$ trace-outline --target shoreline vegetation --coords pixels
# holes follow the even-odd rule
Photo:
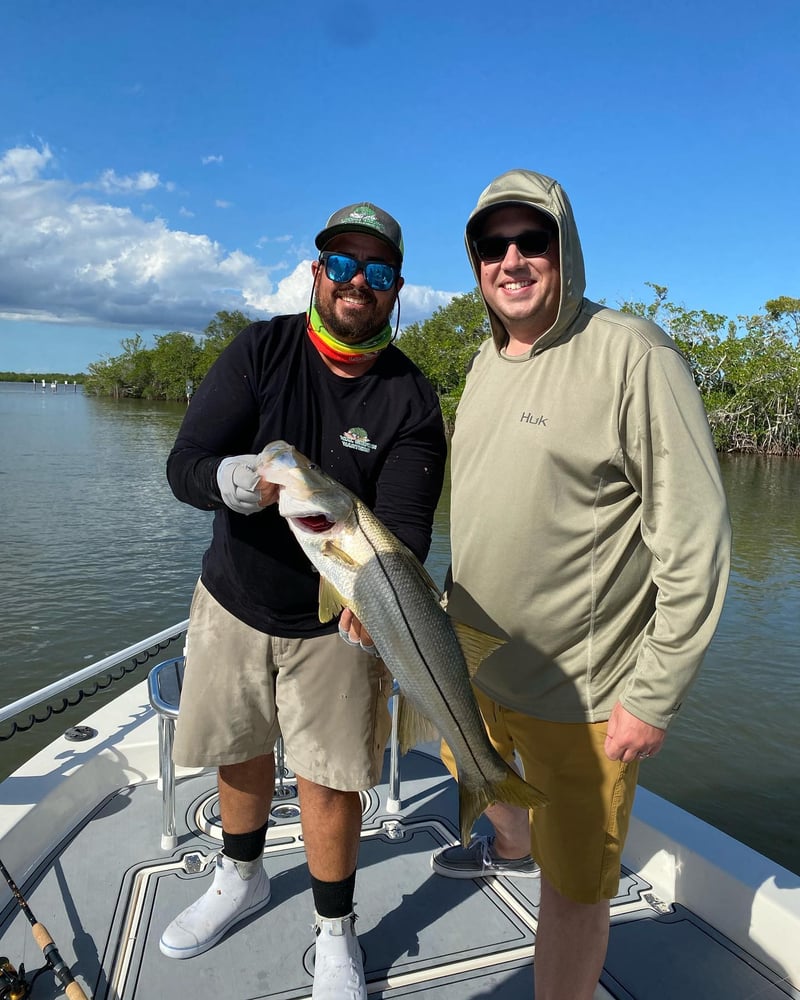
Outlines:
[[[0,382],[7,382],[38,383],[40,387],[43,380],[49,389],[52,382],[61,384],[67,381],[71,387],[73,383],[82,384],[86,381],[86,373],[68,373],[34,372],[21,373],[0,371]]]
[[[623,301],[619,310],[655,321],[674,339],[688,361],[704,403],[717,451],[800,457],[800,299],[784,296],[765,302],[763,313],[734,319],[704,310],[691,310],[668,301],[668,287],[648,282],[652,301]],[[253,318],[240,311],[219,311],[199,337],[178,330],[155,337],[155,346],[147,349],[140,334],[121,340],[122,353],[90,364],[87,374],[38,374],[39,381],[76,380],[91,395],[186,402],[223,349]],[[405,327],[397,343],[431,381],[439,394],[448,431],[452,429],[457,404],[463,389],[468,363],[480,344],[491,334],[478,288],[437,309],[429,319]],[[0,380],[33,382],[34,374],[0,373]]]

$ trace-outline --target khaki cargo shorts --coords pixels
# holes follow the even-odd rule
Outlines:
[[[639,769],[638,762],[626,763],[608,760],[604,751],[607,723],[560,723],[541,720],[514,711],[496,703],[477,688],[473,688],[490,740],[503,758],[511,762],[516,751],[526,778],[549,797],[546,807],[531,810],[531,853],[552,886],[562,895],[577,902],[590,904],[614,897],[618,891],[622,853],[629,826]],[[455,764],[448,747],[442,743],[442,760],[455,777]]]
[[[283,735],[286,765],[306,780],[340,791],[362,791],[379,782],[391,724],[388,705],[393,679],[381,660],[345,643],[337,634],[305,639],[275,637],[251,628],[222,608],[199,581],[192,600],[186,646],[186,666],[173,754],[176,764],[193,767],[214,767],[242,762],[272,752],[279,736]]]

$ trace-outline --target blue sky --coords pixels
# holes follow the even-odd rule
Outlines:
[[[171,330],[201,331],[219,309],[240,309],[258,318],[305,309],[315,234],[334,209],[358,200],[372,200],[397,216],[404,228],[406,253],[402,322],[421,319],[474,285],[463,247],[463,225],[483,186],[506,169],[525,166],[559,178],[572,200],[585,251],[588,295],[615,305],[626,299],[651,299],[645,281],[668,286],[671,301],[731,316],[760,312],[767,298],[800,294],[800,69],[800,8],[796,1],[577,0],[561,4],[449,2],[246,2],[5,0],[0,15],[0,370],[78,372],[98,358],[119,353],[121,339],[140,331],[146,339]]]

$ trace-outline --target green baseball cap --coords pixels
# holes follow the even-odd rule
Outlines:
[[[359,232],[378,238],[390,246],[402,262],[404,250],[401,227],[394,218],[374,204],[367,202],[362,202],[347,206],[333,213],[328,220],[326,226],[315,238],[315,246],[321,251],[335,237],[343,233],[352,232]]]

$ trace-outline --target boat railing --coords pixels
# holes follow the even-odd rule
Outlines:
[[[41,705],[99,675],[107,672],[120,664],[154,648],[159,652],[165,648],[163,644],[178,638],[185,632],[188,626],[188,618],[143,640],[89,665],[0,709],[0,724],[21,714],[36,706]]]
[[[48,703],[65,692],[72,690],[87,681],[109,671],[128,660],[135,660],[143,651],[148,654],[142,662],[159,654],[168,645],[186,632],[189,623],[187,619],[163,630],[71,674],[0,709],[0,724],[12,719],[37,706]],[[388,808],[389,812],[399,812],[401,808],[400,793],[398,715],[399,701],[399,684],[394,680],[392,691],[392,727],[390,741],[390,770]],[[37,721],[44,721],[31,716],[31,726]],[[14,726],[14,731],[23,731],[21,727]],[[9,739],[13,733],[0,739]],[[83,692],[77,701],[83,700]]]

